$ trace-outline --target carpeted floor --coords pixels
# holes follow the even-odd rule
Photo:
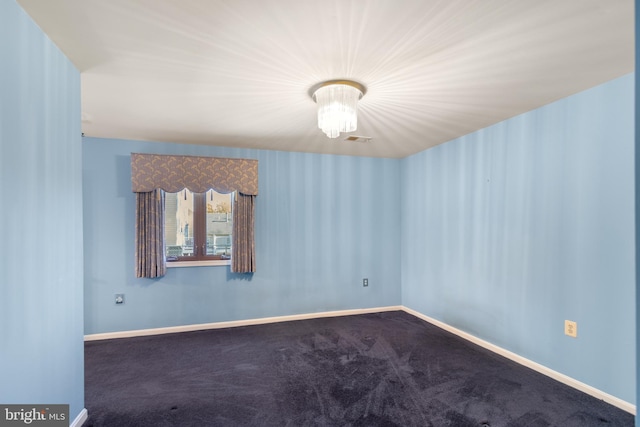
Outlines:
[[[375,426],[545,427],[634,426],[634,417],[628,413],[468,342],[399,310],[386,313],[309,320],[156,336],[87,342],[85,346],[86,407],[90,416],[83,427],[116,426]]]

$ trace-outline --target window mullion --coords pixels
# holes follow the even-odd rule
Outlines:
[[[194,221],[196,225],[194,232],[194,240],[197,247],[197,254],[196,259],[199,260],[205,258],[206,250],[206,193],[195,194],[194,213]]]

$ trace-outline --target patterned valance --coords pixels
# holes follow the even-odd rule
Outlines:
[[[212,188],[221,193],[228,193],[236,190],[246,195],[258,195],[258,161],[249,159],[219,158],[211,157],[147,154],[131,153],[132,192],[148,192],[158,188],[172,193],[177,192],[185,188],[197,193],[203,193]]]

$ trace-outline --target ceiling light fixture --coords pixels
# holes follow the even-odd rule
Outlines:
[[[366,92],[366,88],[361,84],[354,81],[346,80],[331,80],[316,84],[311,88],[309,92],[312,98],[318,104],[318,127],[330,138],[337,138],[341,132],[351,132],[357,130],[357,103],[363,97]]]

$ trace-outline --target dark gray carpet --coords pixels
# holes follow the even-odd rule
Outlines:
[[[380,426],[540,427],[551,426],[634,426],[634,417],[628,413],[499,356],[403,312],[383,313],[124,339],[87,342],[85,346],[86,407],[90,416],[83,426]]]

